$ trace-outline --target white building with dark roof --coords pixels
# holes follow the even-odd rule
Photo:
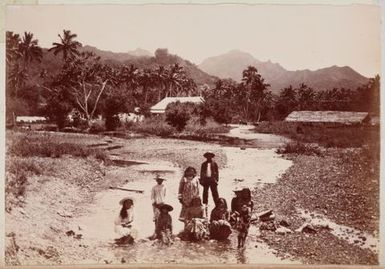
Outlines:
[[[150,108],[150,112],[154,114],[161,114],[165,113],[166,107],[171,103],[179,101],[179,102],[184,103],[190,102],[191,103],[200,104],[204,102],[204,98],[201,96],[195,96],[193,97],[166,97],[156,104]]]

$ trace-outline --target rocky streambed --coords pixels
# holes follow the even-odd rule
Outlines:
[[[275,149],[285,144],[287,139],[277,136],[253,134],[249,126],[237,126],[226,135],[247,141],[233,145],[158,138],[108,139],[94,143],[95,147],[107,147],[113,165],[98,164],[88,165],[86,160],[80,162],[73,158],[55,160],[48,178],[44,175],[37,176],[28,188],[29,194],[25,199],[23,208],[16,208],[6,216],[8,264],[50,264],[147,263],[292,263],[377,264],[378,235],[359,226],[351,227],[345,220],[330,219],[307,200],[315,195],[323,195],[313,184],[305,196],[301,185],[288,178],[293,169],[297,170],[298,160],[292,158],[288,159],[276,153]],[[226,242],[209,241],[194,243],[181,241],[176,237],[173,245],[166,247],[146,238],[153,233],[152,210],[150,199],[150,190],[155,183],[153,179],[156,174],[166,177],[167,201],[175,207],[172,213],[175,234],[184,228],[178,218],[180,207],[177,198],[177,190],[183,169],[190,165],[198,168],[203,160],[202,155],[207,150],[215,151],[220,168],[219,194],[230,203],[234,188],[242,185],[254,189],[255,214],[268,210],[272,212],[273,218],[257,222],[251,226],[245,249],[236,249],[236,235],[232,234]],[[139,229],[139,239],[134,245],[119,247],[114,244],[113,222],[120,210],[119,200],[128,195],[135,196],[135,224]],[[130,193],[117,189],[111,187],[142,190],[142,193]],[[90,178],[80,188],[78,183],[86,177]],[[307,166],[309,176],[315,171]]]

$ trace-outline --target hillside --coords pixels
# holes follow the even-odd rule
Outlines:
[[[290,85],[296,86],[302,83],[306,84],[317,90],[321,90],[345,87],[354,89],[359,86],[366,83],[369,80],[348,66],[341,67],[335,66],[319,69],[314,71],[306,70],[288,71],[279,64],[269,61],[263,62],[256,59],[250,54],[237,50],[233,50],[225,54],[208,58],[203,61],[198,67],[207,73],[222,78],[231,78],[237,81],[241,81],[242,72],[247,66],[252,65],[256,67],[261,75],[271,86],[272,92],[277,92],[281,89]]]
[[[116,67],[118,67],[124,64],[128,65],[132,64],[139,68],[155,68],[161,65],[169,65],[177,63],[182,66],[183,66],[189,76],[199,85],[206,84],[210,86],[214,86],[215,82],[218,78],[207,74],[201,70],[194,64],[176,55],[168,54],[169,53],[157,57],[153,56],[146,56],[146,54],[150,54],[150,52],[140,49],[131,52],[134,54],[126,53],[119,53],[100,50],[95,47],[89,46],[85,46],[80,49],[80,51],[91,51],[100,57],[102,61]],[[43,57],[41,62],[32,64],[29,68],[29,80],[31,85],[38,83],[42,83],[43,80],[40,77],[42,71],[45,70],[48,76],[56,74],[60,69],[63,63],[60,53],[56,57],[52,52],[48,52],[48,49],[43,49]]]
[[[140,48],[130,52],[124,53],[119,53],[108,51],[101,50],[91,46],[85,46],[81,49],[84,51],[91,51],[100,56],[103,61],[110,64],[115,65],[125,64],[128,65],[132,64],[139,68],[155,68],[160,65],[169,65],[177,63],[182,66],[183,66],[189,76],[199,85],[207,84],[213,86],[218,78],[210,75],[201,70],[194,64],[184,59],[179,56],[168,53],[167,49],[158,49],[163,53],[159,53],[155,56],[151,56],[150,57],[151,53],[145,50],[140,49]]]

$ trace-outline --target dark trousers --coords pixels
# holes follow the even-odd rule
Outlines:
[[[217,183],[216,183],[212,182],[214,183],[209,183],[204,185],[203,188],[203,203],[207,205],[208,203],[208,191],[210,187],[212,195],[215,204],[216,204],[219,198],[219,196],[217,188]]]

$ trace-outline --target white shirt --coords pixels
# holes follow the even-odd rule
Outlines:
[[[212,175],[211,167],[211,163],[209,161],[207,164],[207,170],[206,175],[207,177],[211,177]]]
[[[161,185],[157,184],[152,189],[151,194],[151,198],[152,202],[157,204],[164,203],[165,201],[166,192],[166,188],[162,183]]]

